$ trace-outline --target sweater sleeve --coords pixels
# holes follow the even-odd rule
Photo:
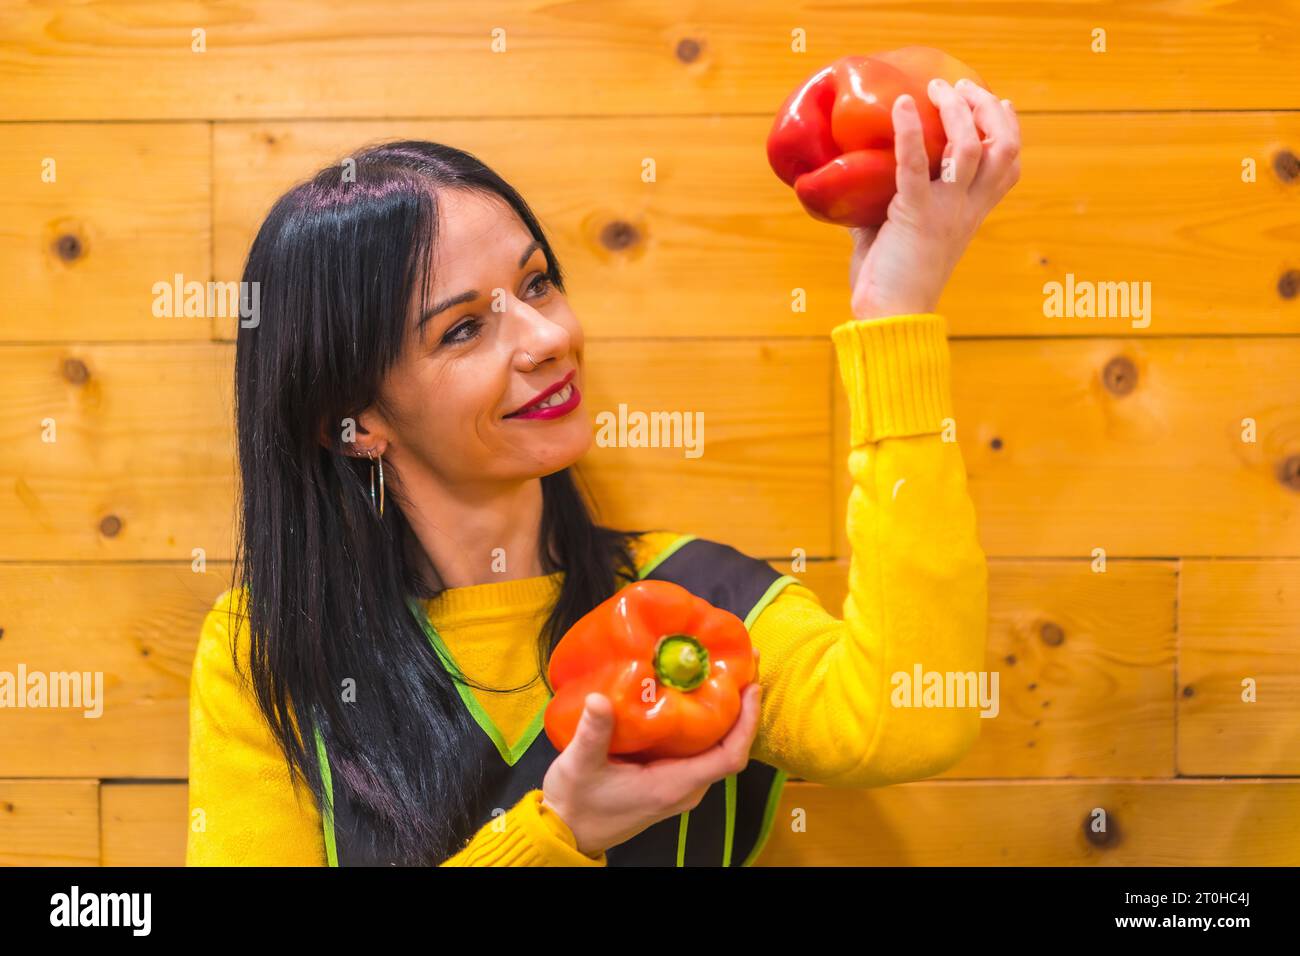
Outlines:
[[[937,672],[979,673],[985,666],[988,567],[977,538],[975,514],[958,443],[944,440],[944,419],[951,417],[950,362],[944,318],[934,313],[848,321],[831,332],[849,410],[851,488],[846,523],[851,552],[842,620],[827,612],[809,587],[791,583],[757,616],[750,633],[760,652],[760,681],[764,688],[760,725],[751,756],[801,778],[829,786],[869,787],[925,778],[954,765],[977,740],[981,720],[978,707],[911,707],[891,705],[892,675]]]
[[[227,591],[205,618],[195,656],[190,685],[189,814],[186,866],[326,866],[327,858],[322,822],[315,799],[301,784],[293,785],[285,759],[255,700],[231,658]],[[572,831],[556,813],[541,803],[542,790],[532,790],[502,816],[482,828],[443,866],[605,866],[607,855],[592,858],[578,851]],[[247,626],[238,626],[240,669],[247,674]]]

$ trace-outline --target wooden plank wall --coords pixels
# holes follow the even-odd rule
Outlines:
[[[593,408],[640,402],[707,413],[709,455],[692,461],[673,450],[593,449],[588,469],[608,521],[687,528],[786,565],[796,547],[812,558],[805,578],[836,611],[845,589],[846,408],[827,333],[848,317],[847,234],[808,219],[767,167],[762,145],[775,107],[796,83],[835,56],[922,42],[969,61],[1020,112],[1024,140],[1021,183],[985,223],[940,304],[951,329],[957,425],[991,571],[989,667],[1002,673],[1003,705],[965,761],[934,780],[857,793],[790,783],[764,861],[773,864],[1300,864],[1300,100],[1298,3],[1037,4],[1021,0],[834,5],[747,0],[708,3],[372,2],[172,5],[164,2],[23,3],[0,1],[0,372],[0,669],[103,670],[110,704],[98,721],[54,709],[0,711],[0,864],[182,864],[184,855],[188,676],[200,620],[230,572],[235,466],[231,423],[232,323],[151,315],[152,284],[172,277],[235,280],[259,217],[288,185],[370,141],[408,136],[445,141],[479,154],[524,193],[553,237],[587,333]],[[1151,283],[1152,320],[1045,317],[1043,284],[1079,280]],[[790,311],[791,289],[807,291],[808,312]],[[1111,823],[1103,836],[1086,825],[1100,807]],[[1256,680],[1257,702],[1242,702],[1242,679]],[[641,180],[643,158],[656,160],[656,181]],[[1106,549],[1106,572],[1093,571],[1093,549]]]

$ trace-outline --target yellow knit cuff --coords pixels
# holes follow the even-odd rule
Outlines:
[[[849,404],[851,447],[856,447],[886,438],[941,432],[943,419],[952,416],[950,357],[944,316],[936,313],[897,315],[873,320],[854,319],[832,328],[831,335]]]
[[[595,867],[608,866],[606,853],[602,852],[598,857],[593,858],[579,851],[572,831],[559,815],[542,803],[543,791],[537,788],[525,795],[518,807],[520,823],[528,829],[536,845],[547,858],[548,865],[563,866]]]

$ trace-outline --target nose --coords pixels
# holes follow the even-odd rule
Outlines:
[[[522,372],[534,371],[550,360],[566,355],[570,349],[570,334],[563,325],[550,319],[527,304],[520,302],[516,313],[518,334],[515,348],[516,366]]]

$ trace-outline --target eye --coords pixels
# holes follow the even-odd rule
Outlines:
[[[541,295],[551,290],[552,284],[550,277],[545,273],[539,273],[537,277],[530,284],[529,289],[534,288],[539,281],[542,283],[542,289],[536,294]]]
[[[476,337],[482,324],[481,320],[471,319],[457,326],[444,335],[441,341],[445,344],[457,344],[469,341]],[[467,336],[460,334],[468,332]]]

